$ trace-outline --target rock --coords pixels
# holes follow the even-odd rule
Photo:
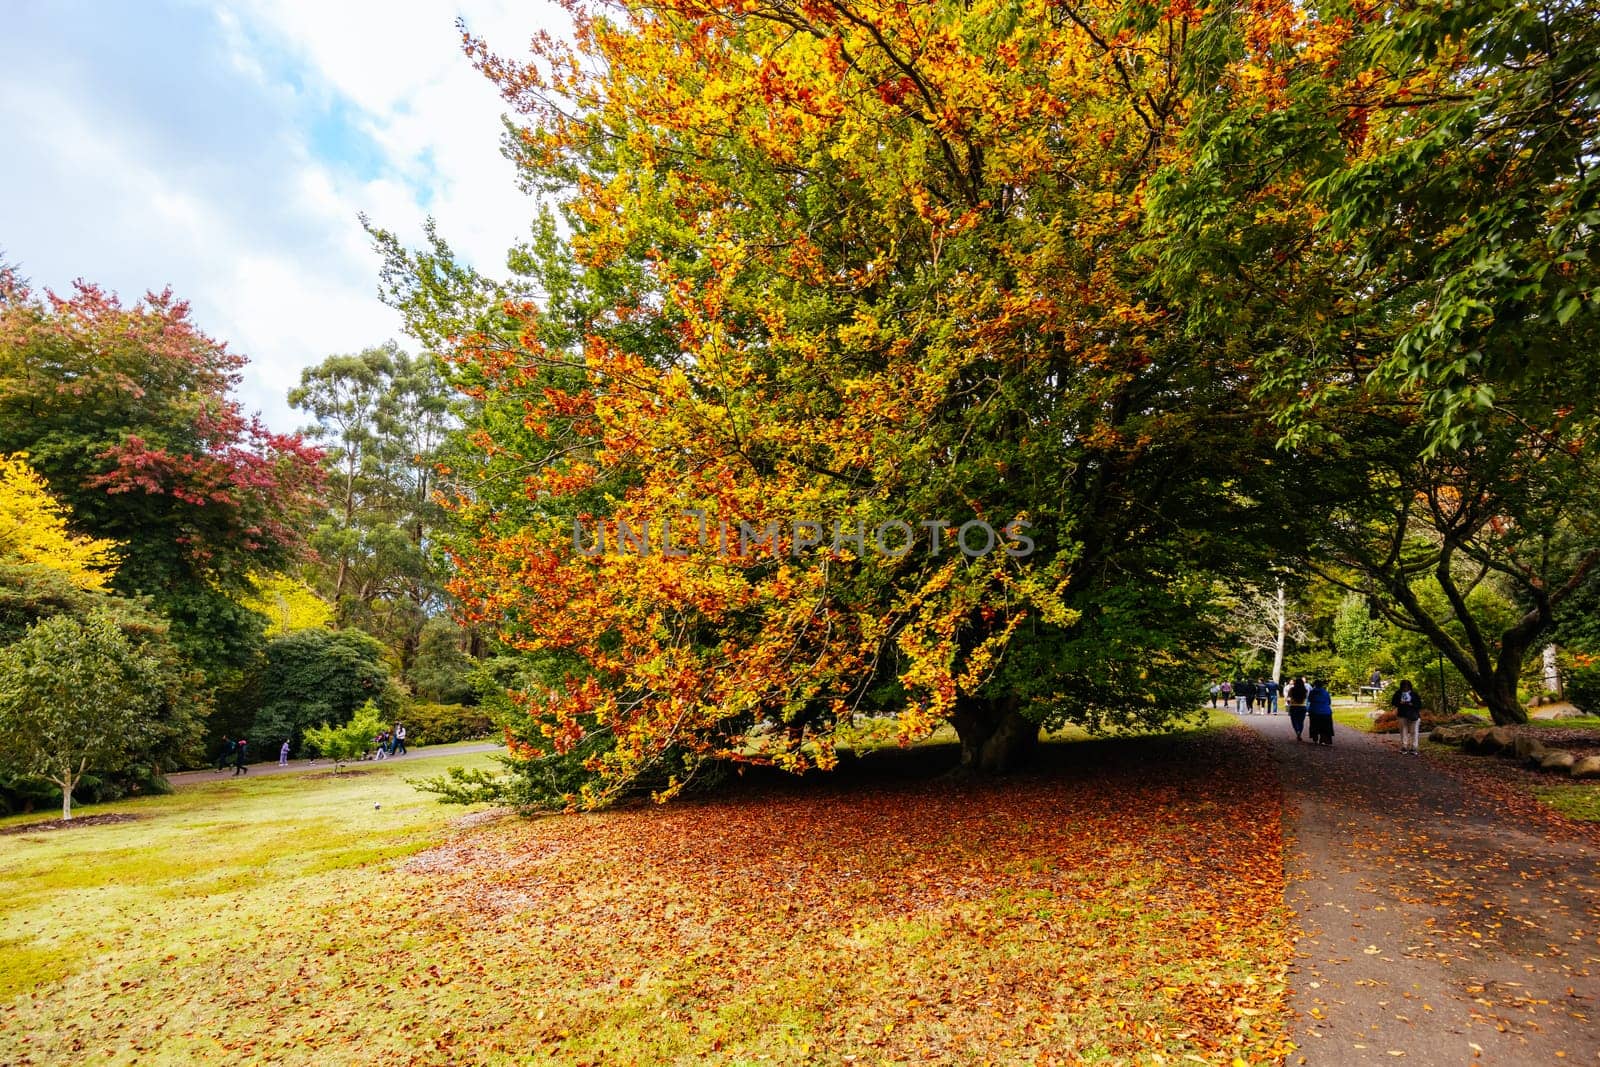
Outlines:
[[[1540,763],[1541,770],[1551,771],[1569,772],[1577,761],[1576,757],[1573,753],[1563,750],[1549,750],[1544,755]]]
[[[1553,713],[1548,716],[1551,720],[1578,719],[1587,717],[1586,713],[1575,708],[1567,708]]]
[[[1570,769],[1570,773],[1573,778],[1600,778],[1600,756],[1592,755],[1576,760]]]
[[[1519,759],[1534,762],[1541,760],[1547,751],[1546,747],[1537,739],[1529,735],[1519,735],[1514,738],[1510,751]]]
[[[1480,728],[1469,733],[1463,746],[1474,752],[1485,753],[1492,751],[1490,737],[1492,731],[1487,728]]]
[[[1499,726],[1489,729],[1485,750],[1489,752],[1500,752],[1514,747],[1516,740],[1516,734],[1509,727]]]
[[[1453,745],[1461,745],[1468,741],[1476,731],[1474,727],[1462,725],[1437,726],[1428,734],[1431,740],[1438,743]]]

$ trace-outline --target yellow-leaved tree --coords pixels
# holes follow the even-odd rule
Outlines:
[[[62,572],[77,588],[103,591],[120,562],[118,542],[72,533],[68,511],[49,491],[43,479],[28,464],[24,453],[0,456],[0,559],[34,564]]]
[[[334,608],[302,580],[283,574],[269,574],[251,576],[252,594],[241,600],[242,605],[270,620],[265,633],[270,638],[302,630],[333,628]]]

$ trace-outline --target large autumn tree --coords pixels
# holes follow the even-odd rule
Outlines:
[[[525,695],[543,747],[587,753],[593,802],[653,771],[689,772],[705,756],[828,766],[833,729],[863,707],[895,711],[906,737],[951,721],[970,769],[1002,770],[1027,753],[1043,724],[1156,725],[1195,706],[1195,651],[1208,635],[1212,573],[1248,571],[1270,554],[1294,457],[1273,456],[1245,360],[1176,329],[1179,313],[1150,288],[1137,244],[1145,188],[1185,119],[1194,8],[1126,13],[1014,4],[668,3],[573,8],[575,44],[539,40],[531,62],[504,61],[470,38],[467,47],[519,113],[510,147],[528,183],[560,200],[571,237],[565,246],[546,228],[512,259],[525,276],[500,290],[451,264],[443,251],[410,255],[387,241],[396,296],[420,329],[452,335],[462,383],[479,402],[477,487],[459,503],[473,534],[461,547],[459,591],[470,617],[563,670]],[[620,523],[651,526],[654,551],[616,552]],[[771,550],[739,544],[741,523],[757,531],[780,527]],[[613,550],[591,556],[574,543],[575,522],[587,547],[602,528]],[[987,553],[968,556],[955,543],[984,546],[981,522],[1002,533]],[[666,519],[675,524],[670,556],[659,549]]]
[[[79,283],[70,296],[35,295],[10,272],[0,273],[0,453],[23,452],[87,534],[119,542],[122,561],[112,585],[119,594],[146,596],[172,621],[174,636],[194,660],[214,673],[240,667],[254,648],[263,620],[237,603],[249,590],[249,575],[280,570],[301,551],[305,522],[321,480],[319,453],[296,436],[273,433],[229,397],[245,360],[195,327],[186,304],[167,293],[153,293],[131,306],[91,285]]]

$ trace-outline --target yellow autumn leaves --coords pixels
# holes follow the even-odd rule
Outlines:
[[[120,562],[118,542],[73,534],[66,509],[50,492],[42,477],[29,466],[25,453],[0,457],[0,562],[21,562],[59,571],[79,589],[103,591]]]

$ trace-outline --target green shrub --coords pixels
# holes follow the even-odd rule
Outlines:
[[[406,726],[408,745],[444,744],[481,738],[497,733],[498,727],[485,709],[457,704],[415,703],[398,720]]]
[[[379,710],[374,701],[368,700],[355,714],[349,722],[335,727],[326,723],[308,728],[304,731],[304,742],[323,756],[335,761],[338,765],[366,754],[373,746],[374,738],[385,728]]]
[[[1564,680],[1565,694],[1569,701],[1583,710],[1592,714],[1600,714],[1600,661],[1586,666],[1575,665],[1567,670]]]
[[[385,651],[380,642],[359,630],[302,630],[272,640],[261,665],[260,705],[248,734],[252,752],[275,753],[287,737],[293,747],[313,724],[345,723],[362,704],[373,703],[378,715],[390,719],[399,709],[388,670],[383,661]]]

